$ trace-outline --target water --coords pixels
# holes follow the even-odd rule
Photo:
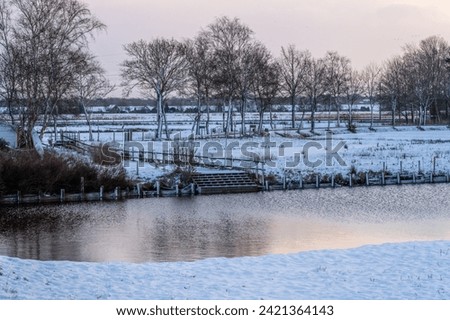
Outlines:
[[[423,240],[450,240],[450,185],[434,185],[346,188],[229,195],[203,196],[188,198],[158,198],[131,200],[124,202],[85,203],[68,205],[10,208],[0,208],[0,255],[4,255],[29,259],[52,260],[90,261],[100,262],[111,261],[139,262],[154,261],[189,261],[212,257],[233,257],[296,252],[308,250],[349,248],[369,244]]]

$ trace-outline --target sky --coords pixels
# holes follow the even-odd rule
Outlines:
[[[107,31],[98,33],[91,47],[106,70],[108,76],[113,83],[120,84],[120,63],[127,58],[123,50],[123,45],[142,39],[149,41],[157,37],[174,38],[180,40],[195,37],[201,29],[206,27],[218,17],[225,16],[232,18],[237,17],[254,31],[255,38],[265,44],[275,56],[279,55],[282,46],[293,44],[300,50],[309,49],[315,57],[324,56],[327,51],[335,51],[350,58],[354,67],[360,69],[372,62],[380,63],[393,56],[402,52],[402,47],[406,44],[414,43],[433,35],[438,35],[450,42],[450,1],[442,0],[242,0],[84,0],[94,15],[107,25]],[[121,96],[121,90],[115,90],[114,95]]]

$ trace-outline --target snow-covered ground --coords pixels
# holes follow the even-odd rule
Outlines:
[[[444,125],[418,128],[414,126],[379,126],[370,131],[367,123],[356,123],[356,133],[349,132],[343,122],[339,128],[335,122],[330,125],[331,134],[327,134],[328,121],[316,122],[316,134],[309,133],[310,123],[304,121],[304,129],[298,133],[290,129],[282,129],[289,127],[289,113],[278,113],[274,124],[276,131],[271,131],[269,136],[264,137],[258,136],[239,138],[233,133],[226,138],[220,136],[222,129],[222,114],[212,114],[211,129],[215,129],[219,136],[208,136],[193,141],[195,145],[195,153],[199,161],[227,166],[232,163],[226,159],[233,158],[233,167],[256,166],[249,161],[256,159],[266,163],[264,168],[266,173],[296,179],[300,172],[304,175],[319,173],[323,175],[340,174],[346,176],[351,172],[365,172],[370,171],[379,172],[384,169],[389,172],[429,173],[433,170],[437,173],[448,173],[450,166],[450,128]],[[173,141],[152,141],[156,126],[154,114],[98,114],[93,122],[93,131],[94,144],[115,141],[118,149],[126,148],[137,155],[138,149],[144,150],[146,158],[151,156],[146,152],[155,152],[151,157],[162,159],[162,153],[172,154],[174,147]],[[136,162],[126,162],[126,168],[132,177],[150,181],[174,169],[172,165],[155,167],[152,163],[146,163],[137,170]],[[183,141],[192,133],[192,121],[194,114],[168,114],[168,121],[172,139],[177,136]],[[87,142],[89,138],[88,129],[83,118],[76,120],[70,118],[63,131],[77,132],[81,140]],[[124,134],[129,130],[134,130],[132,143],[124,142]],[[257,114],[247,114],[248,120],[257,119]],[[55,138],[49,133],[44,140]]]
[[[190,299],[271,299],[275,300],[304,299],[434,299],[443,300],[450,299],[450,241],[436,241],[434,242],[416,242],[365,246],[353,249],[314,251],[295,254],[237,258],[230,259],[218,258],[188,262],[131,264],[113,263],[42,262],[5,257],[0,257],[0,299],[147,299],[151,300]]]
[[[194,141],[196,145],[195,150],[200,162],[215,163],[222,165],[228,165],[232,163],[234,167],[247,167],[256,168],[255,164],[248,161],[252,159],[265,160],[265,174],[274,174],[280,177],[284,175],[294,180],[299,173],[305,175],[318,173],[323,175],[340,174],[347,176],[351,171],[362,172],[380,172],[384,169],[393,173],[401,172],[414,173],[428,173],[432,172],[444,174],[450,172],[450,129],[445,126],[419,128],[413,127],[401,127],[397,128],[387,127],[379,127],[376,132],[363,127],[356,133],[351,133],[344,129],[333,129],[333,135],[327,135],[324,130],[318,130],[316,135],[312,135],[306,130],[301,132],[303,136],[288,131],[284,137],[273,133],[268,137],[255,137],[242,139],[226,138],[203,139]],[[161,166],[156,167],[151,163],[142,163],[137,173],[136,162],[131,161],[126,164],[126,168],[131,176],[143,179],[152,179],[174,169],[170,165],[165,168]],[[164,142],[158,141],[149,143],[145,142],[139,142],[146,151],[151,150],[159,154],[163,150],[172,150],[172,142]],[[163,158],[161,154],[154,157]],[[137,153],[138,149],[130,149]],[[233,158],[232,162],[223,158],[229,159]]]
[[[373,245],[353,249],[312,251],[293,254],[235,258],[218,258],[189,262],[129,264],[125,263],[89,263],[32,261],[0,256],[0,299],[276,299],[450,299],[450,241],[435,241]],[[360,171],[379,171],[384,168],[390,171],[429,172],[434,169],[439,172],[448,172],[450,168],[450,131],[446,126],[419,128],[414,127],[380,128],[375,132],[365,128],[358,128],[358,133],[349,133],[346,129],[333,128],[333,141],[328,140],[324,130],[318,130],[318,135],[310,135],[306,129],[300,135],[289,132],[271,135],[270,141],[262,137],[248,138],[244,140],[230,138],[198,140],[197,155],[211,154],[212,158],[228,157],[230,151],[233,159],[252,156],[263,158],[268,154],[271,162],[265,165],[266,172],[279,175],[303,173],[338,173],[347,174],[353,169]],[[136,162],[130,161],[127,168],[129,175],[143,180],[152,179],[171,171],[173,167],[156,166],[147,163],[137,171]],[[344,163],[327,163],[327,151],[342,143],[343,147],[337,150]],[[310,161],[321,160],[321,164],[315,168],[305,163],[305,147]],[[97,134],[100,141],[112,141],[112,132]],[[164,145],[161,141],[150,145],[159,153]],[[114,138],[123,142],[123,137],[118,132]],[[150,146],[147,141],[141,141],[146,151]],[[82,133],[82,139],[87,139],[87,133]],[[274,145],[267,150],[268,142]]]

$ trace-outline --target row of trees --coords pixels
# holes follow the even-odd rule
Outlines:
[[[212,98],[221,99],[227,107],[227,115],[224,127],[225,131],[233,130],[232,111],[237,107],[241,115],[242,131],[245,127],[245,114],[250,100],[256,102],[260,115],[259,130],[262,130],[262,118],[277,97],[281,96],[289,99],[292,111],[291,124],[293,128],[302,127],[305,111],[310,111],[312,132],[315,128],[315,115],[319,105],[327,107],[329,114],[333,110],[337,111],[337,126],[341,126],[341,107],[343,103],[348,105],[348,125],[353,126],[352,108],[361,97],[367,98],[371,107],[371,125],[374,118],[374,105],[379,102],[391,109],[393,126],[397,115],[420,125],[424,125],[432,105],[435,109],[433,113],[439,116],[443,101],[448,104],[449,84],[446,60],[449,56],[449,46],[444,39],[434,36],[421,41],[418,46],[412,45],[405,46],[403,55],[390,59],[381,66],[372,63],[360,71],[353,68],[349,59],[334,51],[327,52],[323,58],[314,58],[308,50],[300,51],[293,44],[282,48],[280,57],[275,58],[264,45],[255,39],[252,30],[237,19],[221,17],[201,31],[194,39],[182,42],[172,39],[157,38],[151,41],[140,40],[124,46],[128,59],[122,63],[122,76],[129,92],[138,86],[147,95],[153,92],[157,99],[158,128],[156,136],[161,137],[165,115],[162,102],[171,94],[176,93],[196,97],[199,113],[196,118],[194,128],[197,132],[202,112],[206,113],[206,129],[209,130],[209,104]],[[303,111],[300,124],[296,123],[296,110]]]
[[[123,46],[128,58],[121,65],[126,93],[138,88],[147,96],[153,95],[157,102],[157,126],[156,137],[160,138],[167,129],[164,104],[171,94],[195,97],[198,107],[192,130],[198,133],[204,113],[206,130],[209,131],[210,102],[220,100],[227,110],[223,128],[227,132],[234,130],[233,110],[239,110],[242,125],[240,130],[245,131],[246,113],[250,102],[256,103],[260,115],[259,130],[263,129],[262,118],[279,97],[289,99],[292,111],[291,128],[301,128],[306,111],[310,112],[312,132],[315,128],[315,115],[319,106],[326,107],[329,113],[335,109],[337,125],[341,125],[341,104],[349,105],[348,126],[352,125],[352,107],[362,96],[369,99],[373,116],[373,107],[378,101],[391,109],[393,125],[397,116],[422,126],[430,114],[440,117],[442,105],[448,113],[449,79],[446,67],[449,51],[448,43],[440,37],[430,37],[415,45],[406,46],[402,54],[387,61],[381,66],[372,64],[360,71],[354,69],[349,59],[332,50],[323,57],[315,59],[308,50],[300,51],[293,45],[281,48],[280,57],[274,57],[264,44],[255,39],[253,31],[239,20],[222,17],[213,22],[191,39],[183,41],[161,38],[148,41],[141,40]],[[105,29],[105,25],[94,16],[85,5],[75,0],[0,0],[0,98],[7,107],[11,121],[23,130],[23,145],[31,145],[31,131],[39,119],[43,124],[41,135],[57,119],[60,105],[70,99],[84,111],[89,125],[89,115],[86,110],[87,104],[95,98],[106,94],[112,90],[99,63],[89,50],[89,41],[97,32]],[[296,114],[299,110],[303,114],[298,124]]]
[[[448,114],[450,87],[449,74],[448,70],[449,64],[449,44],[441,38],[436,36],[425,39],[418,46],[408,45],[403,49],[403,54],[392,58],[385,65],[380,81],[380,100],[386,105],[390,107],[392,115],[392,124],[395,125],[395,114],[397,113],[400,117],[404,117],[405,121],[424,125],[429,115],[434,115],[439,122],[441,119],[441,109],[445,109],[445,114],[448,119]]]
[[[89,41],[96,31],[105,29],[105,25],[92,15],[86,5],[74,0],[0,0],[0,98],[8,109],[10,121],[18,127],[21,133],[21,145],[32,146],[31,132],[39,118],[43,124],[41,136],[51,122],[56,123],[58,109],[63,100],[71,99],[82,107],[100,92],[109,90],[110,86],[99,63],[89,51]]]

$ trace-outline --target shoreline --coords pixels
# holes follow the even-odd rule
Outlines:
[[[437,184],[450,183],[450,173],[402,173],[398,172],[394,174],[381,171],[383,172],[360,172],[349,175],[345,177],[340,174],[323,175],[318,173],[309,174],[305,176],[300,175],[300,180],[290,180],[283,176],[280,182],[278,179],[269,181],[268,177],[263,178],[264,183],[258,183],[259,191],[255,192],[287,191],[313,189],[329,189],[345,187],[360,187],[406,185]],[[59,195],[33,194],[21,194],[19,191],[17,194],[0,196],[0,207],[46,205],[92,202],[108,202],[129,200],[134,199],[168,197],[181,197],[204,196],[193,183],[180,190],[159,188],[154,190],[143,190],[139,182],[133,190],[123,190],[117,187],[114,191],[106,192],[101,188],[98,192],[68,194],[62,189]],[[249,192],[225,192],[217,194],[243,194]]]

